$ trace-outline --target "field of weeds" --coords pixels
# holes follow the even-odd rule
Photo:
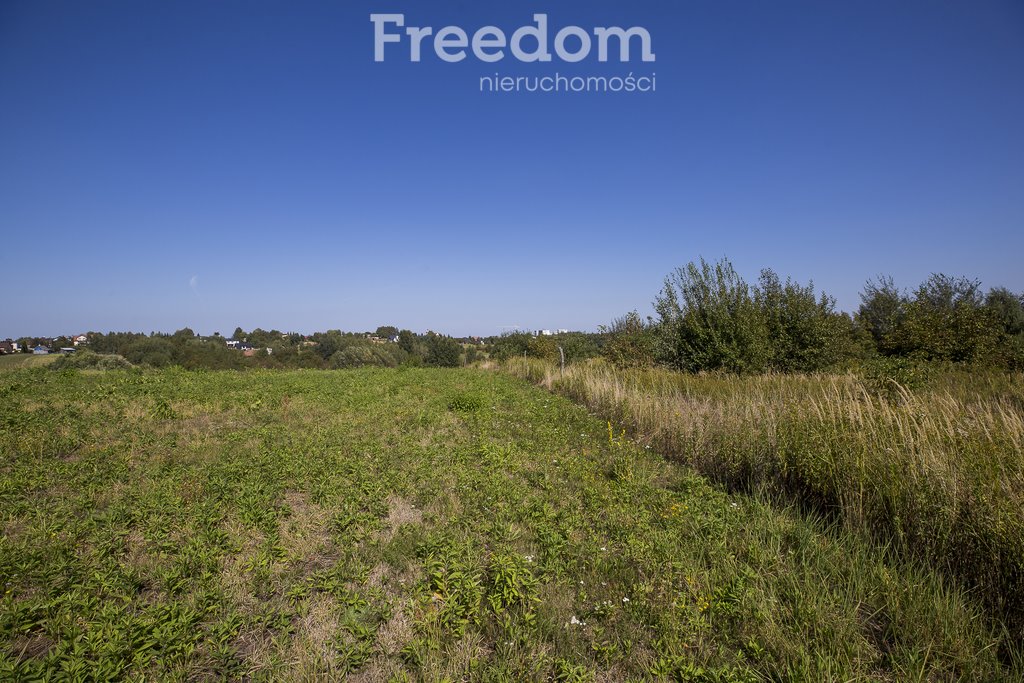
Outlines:
[[[942,489],[952,500],[980,497],[968,513],[1015,530],[1018,468],[995,445],[968,468],[925,457],[943,441],[919,436],[917,460],[844,455],[859,443],[882,444],[882,428],[918,435],[937,417],[925,411],[882,425],[873,411],[904,411],[864,401],[861,415],[834,415],[823,395],[845,397],[845,384],[793,390],[797,400],[779,403],[770,378],[731,414],[728,386],[672,384],[652,374],[643,387],[624,383],[607,396],[583,391],[590,379],[575,374],[554,385],[609,412],[610,420],[507,374],[474,370],[399,369],[320,372],[59,371],[37,368],[0,373],[0,679],[281,679],[348,678],[352,680],[679,680],[686,681],[1021,680],[1020,644],[989,623],[978,600],[935,573],[880,550],[863,535],[762,495],[727,492],[668,456],[682,454],[703,470],[736,468],[741,477],[768,476],[769,464],[739,454],[781,452],[786,468],[818,474],[788,480],[870,521],[880,512],[870,489],[856,497],[832,471],[851,464],[901,480],[924,497],[897,509],[909,545],[930,514],[936,529],[959,529],[934,508],[933,467],[957,476]],[[944,426],[946,438],[981,445],[982,426],[996,434],[1013,414],[978,406]],[[670,392],[678,411],[632,397]],[[833,430],[811,430],[815,419]]]
[[[911,557],[966,586],[996,621],[1005,624],[1009,637],[1021,638],[1024,619],[1024,379],[1019,374],[955,372],[937,374],[912,391],[891,380],[845,375],[692,376],[658,369],[623,371],[601,364],[571,367],[564,373],[538,362],[518,360],[508,363],[507,370],[578,400],[613,420],[626,424],[642,441],[733,490],[767,492],[844,523],[901,556]]]

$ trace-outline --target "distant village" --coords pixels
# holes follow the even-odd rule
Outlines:
[[[24,337],[14,340],[10,338],[0,341],[0,355],[21,354],[47,355],[52,354],[72,354],[79,350],[89,348],[90,336],[105,336],[100,333],[85,333],[81,334],[55,337]],[[273,353],[273,346],[258,346],[249,341],[247,337],[239,338],[226,338],[218,333],[209,336],[195,335],[195,339],[202,342],[223,342],[226,348],[237,351],[248,358],[262,352],[268,355]],[[391,334],[392,328],[382,333],[381,329],[374,333],[367,332],[363,335],[368,342],[375,344],[399,344],[400,338],[397,329]],[[279,333],[282,340],[288,340],[301,346],[310,347],[318,345],[317,335],[302,335],[295,333]],[[568,334],[568,329],[542,329],[527,333],[516,331],[517,335],[527,334],[536,337],[547,337]],[[454,339],[464,345],[484,345],[487,339],[478,335]],[[425,335],[437,334],[429,331]],[[152,336],[159,336],[155,332]]]

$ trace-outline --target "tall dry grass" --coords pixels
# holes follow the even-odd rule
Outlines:
[[[766,490],[840,519],[847,526],[867,533],[890,550],[924,561],[969,587],[1011,632],[1011,638],[1021,638],[1024,616],[1024,383],[1020,376],[954,373],[913,392],[894,385],[882,392],[856,375],[693,376],[659,369],[622,371],[600,363],[572,366],[561,373],[558,368],[528,358],[508,361],[503,369],[579,401],[617,424],[630,426],[638,439],[733,488]]]

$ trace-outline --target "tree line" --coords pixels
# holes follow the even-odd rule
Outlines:
[[[476,360],[476,348],[462,344],[454,338],[432,332],[420,334],[384,325],[372,333],[355,333],[331,330],[306,336],[259,329],[247,332],[238,327],[230,339],[220,336],[200,337],[187,327],[171,334],[153,333],[149,335],[128,332],[88,333],[88,345],[82,347],[73,355],[62,357],[55,367],[111,367],[121,364],[111,358],[123,358],[123,364],[156,367],[178,366],[188,369],[299,368],[316,369],[338,369],[368,366],[393,367],[408,366],[455,367]],[[240,343],[238,349],[228,346],[228,340]]]
[[[525,356],[572,363],[600,356],[619,368],[663,366],[686,372],[723,372],[741,374],[772,372],[812,372],[874,364],[889,368],[949,363],[1024,371],[1024,296],[1001,287],[983,290],[978,280],[935,273],[911,291],[901,290],[888,275],[866,281],[859,308],[851,314],[837,310],[835,298],[765,268],[755,283],[744,281],[727,258],[712,263],[702,259],[670,272],[653,302],[654,316],[643,317],[634,310],[593,332],[571,332],[548,336],[518,332],[487,338],[481,346],[432,332],[421,334],[387,325],[362,334],[331,330],[306,336],[256,328],[248,333],[238,327],[230,339],[254,347],[248,354],[228,347],[222,336],[200,337],[187,327],[172,334],[89,333],[86,350],[60,360],[58,366],[90,367],[119,365],[113,355],[131,364],[158,367],[176,365],[189,369],[295,368],[336,369],[370,366],[392,367],[414,365],[452,368],[487,357],[499,360]],[[41,340],[19,339],[26,350]],[[71,339],[59,339],[54,346],[71,345]]]
[[[781,372],[814,372],[879,359],[983,365],[1015,370],[1024,369],[1024,296],[1000,287],[984,292],[978,280],[935,273],[911,292],[899,289],[891,277],[883,276],[866,282],[858,309],[852,315],[836,310],[835,298],[787,278],[784,282],[772,269],[763,269],[756,284],[747,283],[726,258],[712,264],[702,259],[671,272],[653,303],[657,317],[643,320],[634,312],[612,322],[602,354],[619,366],[662,364],[688,372],[721,371],[736,373]]]
[[[1024,296],[1001,287],[983,291],[978,280],[935,273],[911,292],[899,289],[891,277],[883,276],[866,282],[858,309],[852,315],[836,309],[835,298],[765,268],[755,284],[746,282],[726,258],[713,263],[701,259],[670,272],[653,303],[655,315],[644,318],[633,310],[602,327],[598,334],[573,333],[542,338],[519,332],[488,340],[491,356],[501,359],[524,355],[558,362],[563,352],[570,363],[599,355],[619,367],[664,366],[687,372],[724,372],[740,374],[771,372],[809,372],[847,368],[866,363],[957,363],[1024,371]]]

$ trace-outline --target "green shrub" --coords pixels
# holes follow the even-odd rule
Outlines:
[[[92,369],[103,370],[124,369],[134,367],[126,358],[116,354],[100,354],[87,350],[82,350],[72,354],[63,356],[53,363],[50,367],[55,370],[68,369]]]

